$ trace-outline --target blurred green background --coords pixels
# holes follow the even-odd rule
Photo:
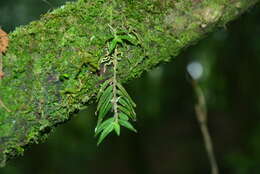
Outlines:
[[[161,65],[137,79],[127,84],[127,89],[137,104],[138,121],[136,125],[139,131],[137,135],[125,129],[120,137],[112,135],[99,147],[96,146],[96,140],[93,136],[96,119],[94,115],[95,105],[90,106],[87,110],[82,112],[65,124],[59,126],[50,135],[48,141],[42,144],[30,146],[23,156],[9,162],[5,168],[0,169],[0,174],[68,174],[72,173],[83,174],[183,174],[202,174],[210,173],[210,167],[204,147],[202,136],[196,120],[194,109],[195,101],[192,87],[189,81],[186,70],[187,65],[195,61],[203,66],[203,74],[199,80],[199,84],[203,90],[207,100],[209,121],[209,129],[211,133],[221,173],[249,174],[260,174],[260,19],[260,6],[258,5],[237,20],[229,24],[224,28],[213,33],[196,45],[186,50],[170,63]],[[65,3],[66,0],[12,0],[6,1],[0,0],[0,27],[9,32],[14,30],[16,26],[24,25],[34,20],[39,19],[40,15]]]

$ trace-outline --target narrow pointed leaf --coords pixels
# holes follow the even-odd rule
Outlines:
[[[112,91],[113,87],[111,86],[109,86],[103,93],[100,98],[98,104],[97,109],[98,111],[101,107],[102,106],[108,102],[110,102],[111,99],[113,95]]]
[[[122,98],[119,99],[119,103],[127,109],[132,115],[136,115],[134,110],[132,106],[125,100],[126,99],[122,97]]]
[[[136,115],[131,113],[129,110],[124,107],[120,105],[118,107],[119,110],[129,117],[134,120],[136,120]]]
[[[117,87],[119,88],[119,92],[120,90],[124,96],[129,99],[129,100],[134,107],[136,107],[136,105],[127,92],[124,88],[120,83],[117,83]]]
[[[106,127],[102,132],[99,138],[97,145],[101,145],[100,144],[109,133],[111,133],[111,130],[112,132],[114,128],[114,124],[112,123]]]
[[[96,127],[95,132],[95,136],[96,136],[103,130],[107,127],[114,122],[114,117],[112,117],[108,119],[103,122],[98,126]]]
[[[129,117],[125,114],[122,112],[121,113],[120,111],[119,116],[120,119],[128,121],[129,119]]]
[[[131,124],[131,123],[125,120],[119,119],[119,124],[125,127],[134,132],[138,132],[137,131]]]
[[[114,129],[117,135],[119,136],[120,134],[120,125],[118,123],[114,122]]]
[[[118,43],[123,44],[123,40],[119,37],[121,36],[117,37],[116,42],[117,40],[117,45]]]
[[[96,132],[98,127],[99,127],[103,120],[103,118],[98,118],[97,124],[95,128],[95,132]],[[96,135],[95,134],[95,136],[96,136]]]
[[[115,39],[113,39],[109,45],[108,52],[109,50],[109,54],[111,54],[114,50],[115,49],[117,44],[117,40]]]
[[[118,110],[119,110],[128,116],[131,116],[131,112],[129,111],[124,107],[120,105],[118,105]]]
[[[106,88],[101,92],[101,97],[100,95],[99,100],[104,99],[105,95],[106,97],[110,92],[111,94],[113,87],[112,89],[112,85],[110,86],[109,86]]]
[[[110,93],[104,100],[100,100],[98,103],[97,110],[99,110],[103,107],[105,106],[110,102],[111,102],[112,97],[113,99],[113,93]]]
[[[137,44],[138,46],[138,42],[136,38],[129,34],[130,35],[124,35],[120,36],[120,39],[125,40],[136,46]]]
[[[121,95],[121,99],[122,97],[124,101],[127,102],[128,106],[129,105],[134,109],[136,106],[135,102],[134,104],[131,98],[130,97],[131,96],[126,97],[128,96],[125,96],[125,94],[123,94],[123,92],[119,90],[117,92],[120,97]]]
[[[98,101],[100,97],[103,93],[103,92],[107,87],[111,81],[110,79],[108,80],[107,80],[104,82],[103,82],[97,95],[97,99]]]
[[[111,110],[112,106],[112,103],[111,102],[107,102],[109,103],[105,103],[107,104],[103,106],[105,107],[101,107],[99,111],[98,118],[99,119],[103,119],[107,113]]]

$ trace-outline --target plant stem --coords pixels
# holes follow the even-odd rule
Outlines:
[[[207,125],[207,109],[206,102],[204,94],[202,90],[196,82],[195,80],[192,80],[192,85],[194,89],[198,102],[195,106],[195,110],[197,119],[200,126],[205,146],[205,147],[208,157],[211,167],[211,174],[219,174],[219,171],[216,159],[213,148],[213,144],[211,138]]]
[[[117,94],[117,90],[116,86],[117,82],[117,62],[118,64],[117,59],[117,48],[116,48],[112,57],[113,67],[113,97],[112,101],[113,103],[113,108],[115,120],[116,124],[118,121],[118,108],[117,101],[118,103],[117,99],[118,101]]]

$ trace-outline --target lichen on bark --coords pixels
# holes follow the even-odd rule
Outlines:
[[[5,77],[0,82],[0,97],[12,112],[0,108],[0,163],[2,167],[6,160],[23,153],[24,149],[28,144],[37,143],[45,139],[47,134],[54,127],[68,120],[76,112],[86,107],[95,96],[100,84],[106,77],[111,75],[109,71],[105,74],[101,73],[102,66],[99,61],[105,54],[106,42],[112,36],[108,24],[119,30],[136,33],[140,44],[136,45],[128,44],[124,47],[119,48],[125,58],[118,64],[118,77],[121,82],[125,82],[140,76],[142,72],[146,71],[162,62],[167,62],[179,54],[181,50],[193,44],[198,40],[204,37],[206,33],[224,25],[255,4],[259,0],[138,0],[134,1],[128,0],[79,0],[79,1],[67,4],[42,16],[41,20],[32,22],[25,26],[19,27],[9,34],[10,44],[7,52],[3,58]]]

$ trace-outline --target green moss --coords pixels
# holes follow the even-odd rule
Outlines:
[[[191,44],[212,29],[211,24],[224,23],[231,19],[244,8],[248,7],[249,0],[236,0],[242,4],[225,7],[225,9],[230,9],[230,13],[223,10],[223,5],[228,3],[224,1],[215,1],[210,5],[211,1],[205,1],[197,4],[190,0],[180,1],[160,1],[142,0],[138,1],[122,0],[107,1],[101,0],[81,0],[74,3],[68,3],[61,8],[57,9],[42,16],[41,20],[33,22],[26,26],[17,28],[10,36],[10,43],[8,51],[4,58],[4,70],[6,75],[4,79],[0,81],[0,98],[12,112],[0,108],[0,159],[2,166],[8,158],[22,153],[25,145],[41,141],[46,138],[45,134],[54,126],[67,120],[76,112],[87,106],[92,100],[95,95],[102,80],[111,75],[108,70],[105,74],[101,72],[102,65],[98,61],[105,56],[107,43],[112,34],[108,25],[127,33],[134,33],[138,39],[139,45],[127,44],[119,49],[124,55],[119,64],[119,79],[124,82],[140,76],[142,72],[148,70],[162,62],[168,61],[175,56],[185,47]],[[204,14],[213,14],[210,17]],[[207,24],[203,28],[202,24]]]

